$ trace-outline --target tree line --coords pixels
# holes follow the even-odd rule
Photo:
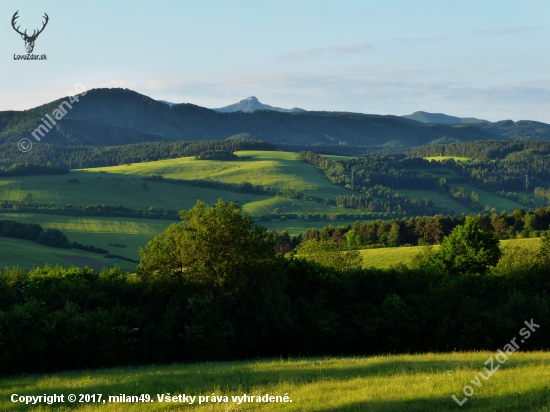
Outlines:
[[[143,218],[150,219],[178,220],[178,214],[177,210],[167,210],[152,207],[146,210],[141,210],[129,208],[121,205],[114,206],[101,204],[81,205],[71,205],[73,204],[61,205],[36,203],[27,201],[0,200],[0,211],[9,212],[16,211],[22,213],[35,213],[74,216],[94,216],[117,217]]]
[[[15,176],[36,175],[55,175],[68,174],[69,170],[65,168],[52,166],[51,162],[48,162],[44,165],[35,164],[26,162],[28,163],[15,163],[10,166],[2,167],[0,169],[0,177],[11,177]]]
[[[164,141],[140,143],[117,146],[63,146],[46,143],[39,143],[40,150],[33,150],[23,154],[15,145],[6,143],[0,146],[0,164],[29,163],[40,165],[53,164],[58,167],[66,169],[70,168],[88,168],[113,166],[131,163],[136,163],[198,155],[204,152],[215,151],[222,151],[233,152],[241,150],[276,150],[276,146],[262,141],[242,139],[228,139],[217,141]]]
[[[446,156],[452,156],[481,159],[503,159],[510,154],[516,152],[530,151],[534,153],[543,155],[550,154],[550,142],[539,140],[486,140],[484,141],[478,141],[462,143],[441,144],[437,144],[426,146],[422,146],[410,149],[406,154],[410,157],[423,157]]]
[[[404,156],[369,155],[343,160],[333,160],[312,152],[299,152],[299,159],[307,163],[315,165],[321,169],[332,183],[359,190],[377,185],[386,186],[395,189],[406,189],[410,188],[421,189],[433,189],[438,181],[437,177],[410,169],[414,166],[419,167],[418,162],[410,161],[404,161]]]
[[[48,246],[60,248],[70,248],[71,246],[66,236],[60,231],[56,229],[47,229],[46,231],[38,224],[31,224],[21,223],[10,220],[0,220],[0,236],[5,237],[21,239],[33,241]]]
[[[424,216],[396,218],[391,220],[357,221],[353,224],[339,225],[328,225],[320,229],[312,228],[291,238],[285,230],[277,233],[277,248],[287,253],[303,243],[311,240],[324,241],[330,241],[347,248],[364,247],[394,247],[406,245],[410,246],[439,244],[456,227],[466,222],[466,215],[458,216],[438,214],[434,216]],[[492,232],[500,239],[505,239],[537,237],[550,229],[550,207],[541,207],[526,212],[523,208],[510,213],[504,211],[500,214],[477,213],[474,217],[484,230]]]

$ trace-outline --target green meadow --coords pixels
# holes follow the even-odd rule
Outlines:
[[[278,190],[288,188],[302,191],[308,194],[321,197],[335,197],[339,195],[350,194],[351,191],[332,184],[321,171],[317,171],[315,166],[302,162],[297,159],[298,154],[293,152],[263,151],[240,151],[235,153],[243,159],[232,161],[197,160],[193,157],[188,157],[118,166],[89,169],[83,169],[83,171],[92,173],[105,172],[108,176],[119,175],[142,177],[156,175],[161,175],[165,178],[182,179],[199,179],[217,181],[236,184],[247,181],[255,185],[263,185]]]
[[[109,205],[120,205],[135,209],[147,209],[151,207],[163,209],[175,209],[179,210],[191,208],[199,198],[212,205],[220,198],[246,204],[266,200],[265,196],[236,193],[213,189],[189,186],[182,186],[159,182],[143,181],[144,176],[98,173],[99,168],[96,172],[72,171],[70,175],[38,176],[26,176],[14,178],[0,178],[0,200],[23,200],[27,193],[31,193],[33,202],[40,203],[63,205],[69,204],[76,205],[102,204]],[[68,183],[72,179],[76,179],[77,183]]]
[[[441,161],[448,160],[452,159],[456,161],[466,161],[472,159],[467,157],[453,156],[431,156],[429,157],[425,157],[423,158],[430,161],[434,160],[437,161]]]
[[[548,383],[550,379],[550,354],[546,352],[515,353],[487,380],[480,379],[481,387],[474,386],[471,382],[485,366],[485,361],[495,352],[452,352],[454,353],[375,356],[371,357],[280,359],[237,362],[186,364],[109,369],[4,378],[0,379],[0,410],[5,411],[44,411],[61,410],[96,411],[280,411],[337,412],[352,411],[393,412],[398,411],[441,412],[462,410],[450,396],[463,400],[463,388],[467,385],[474,387],[474,393],[463,406],[464,410],[478,412],[508,411],[539,412],[550,410]],[[12,394],[27,396],[63,394],[65,401],[70,394],[101,394],[106,403],[62,403],[50,406],[30,406],[9,401]],[[244,394],[256,396],[288,396],[286,403],[238,403],[232,401],[232,396],[243,396]],[[153,401],[148,403],[109,403],[109,397],[121,395],[133,396],[149,395]],[[184,395],[197,396],[193,404],[159,402],[157,395]],[[198,396],[227,396],[228,402],[204,402],[198,406]]]
[[[139,248],[144,246],[173,222],[168,220],[143,219],[135,218],[64,216],[60,215],[13,213],[0,213],[0,219],[9,219],[24,223],[36,223],[47,229],[57,229],[62,231],[71,242],[75,241],[84,244],[107,249],[110,253],[117,254],[135,259],[139,259]],[[109,246],[116,243],[127,245],[126,249]],[[53,249],[53,254],[62,249],[49,248],[46,249]]]
[[[387,268],[401,264],[409,264],[414,257],[420,253],[426,247],[422,246],[412,246],[410,247],[385,248],[361,249],[360,253],[363,259],[363,267]],[[501,248],[518,246],[527,249],[537,248],[540,242],[540,238],[529,238],[525,239],[521,239],[501,240]],[[437,244],[432,248],[437,249]]]
[[[272,213],[276,208],[282,213],[312,214],[316,213],[328,215],[353,211],[332,206],[310,202],[191,186],[184,186],[155,181],[143,181],[147,176],[160,175],[166,178],[193,180],[199,179],[238,184],[247,181],[255,185],[260,184],[278,190],[286,188],[294,189],[319,197],[334,197],[352,192],[332,184],[315,166],[299,161],[296,153],[278,152],[245,151],[236,153],[244,160],[232,161],[220,161],[196,160],[192,157],[181,158],[119,166],[77,170],[73,170],[70,175],[26,176],[0,179],[0,200],[24,200],[27,194],[32,195],[32,202],[61,205],[88,205],[93,204],[120,205],[134,209],[145,210],[150,208],[178,210],[191,209],[199,199],[213,205],[218,199],[237,202],[248,212],[255,216]]]
[[[75,266],[89,266],[97,270],[103,267],[111,267],[118,266],[124,271],[134,271],[136,264],[124,261],[115,262],[111,259],[104,258],[102,254],[93,253],[76,249],[62,249],[45,246],[31,241],[9,238],[0,237],[0,268],[10,267],[9,268],[17,267],[28,270],[43,267],[47,264],[53,266],[57,265],[65,267]],[[111,253],[130,257],[126,250],[112,247],[108,248]]]
[[[93,204],[118,205],[141,210],[152,208],[179,210],[191,208],[199,198],[212,205],[219,199],[236,202],[243,206],[246,211],[255,216],[272,213],[276,208],[282,213],[296,213],[300,214],[315,213],[331,215],[352,210],[310,202],[198,187],[177,185],[155,181],[144,181],[143,178],[158,175],[168,178],[189,180],[200,179],[236,184],[246,181],[279,190],[286,188],[298,190],[317,197],[334,197],[354,193],[344,188],[333,184],[315,166],[299,161],[295,152],[243,151],[237,153],[242,160],[232,161],[196,160],[192,157],[188,157],[109,167],[75,170],[69,175],[6,177],[0,179],[0,200],[24,200],[27,195],[32,195],[31,202],[62,205],[86,205]],[[438,206],[453,210],[458,214],[474,212],[445,195],[431,190],[401,189],[397,190],[411,198],[430,198]],[[455,187],[463,187],[468,192],[474,191],[479,194],[481,204],[495,207],[499,213],[503,210],[512,211],[525,206],[518,203],[475,188],[467,184],[456,183]],[[454,178],[459,177],[451,170],[434,168],[418,170],[435,174],[440,177]]]
[[[289,213],[306,214],[313,214],[317,213],[321,215],[324,214],[331,215],[341,213],[356,213],[356,211],[352,209],[346,209],[334,206],[294,199],[290,199],[277,197],[267,197],[263,200],[254,202],[243,205],[244,210],[253,216],[258,216],[270,214],[277,208],[281,214]]]

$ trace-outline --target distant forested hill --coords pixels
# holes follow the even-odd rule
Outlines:
[[[403,116],[403,117],[424,123],[449,124],[471,124],[486,123],[487,121],[482,119],[472,118],[463,118],[452,116],[447,115],[442,113],[430,113],[422,111],[418,111],[410,115]]]
[[[476,125],[464,124],[453,125],[427,124],[396,116],[382,116],[340,112],[299,112],[287,113],[268,110],[258,110],[251,113],[222,113],[191,104],[168,105],[127,89],[93,89],[83,96],[57,125],[41,139],[45,143],[76,146],[80,145],[113,146],[133,143],[157,141],[179,141],[222,140],[234,135],[247,133],[264,142],[306,145],[321,144],[328,145],[369,146],[398,145],[409,147],[438,143],[459,143],[480,140],[517,138],[550,140],[550,125],[529,121],[515,122],[508,121]],[[0,112],[0,143],[15,142],[25,137],[32,139],[31,134],[41,123],[45,115],[53,112],[65,98],[30,110],[18,112],[12,111]]]

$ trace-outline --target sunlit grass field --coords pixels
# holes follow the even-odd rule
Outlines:
[[[347,209],[311,202],[301,200],[272,197],[267,197],[262,200],[246,204],[243,207],[244,210],[253,216],[258,216],[271,214],[277,208],[281,214],[289,213],[306,214],[314,214],[316,213],[330,215],[341,213],[362,213],[353,209]]]
[[[484,362],[495,353],[491,352],[454,352],[456,353],[336,358],[260,360],[256,361],[137,367],[25,376],[0,379],[0,411],[44,411],[69,409],[83,411],[181,411],[187,410],[208,411],[302,411],[315,412],[374,411],[387,412],[430,411],[439,412],[463,410],[481,412],[505,411],[538,412],[550,410],[550,395],[548,389],[550,378],[550,356],[548,352],[515,353],[486,381],[480,379],[482,387],[474,386],[470,382],[486,366]],[[64,394],[66,399],[69,394],[102,394],[105,401],[109,396],[124,394],[129,396],[150,395],[154,403],[66,403],[53,406],[31,406],[9,402],[12,394],[25,395]],[[287,394],[292,403],[233,403],[231,397],[244,395],[262,396],[266,394],[278,396]],[[194,405],[179,403],[159,403],[157,395],[185,395],[197,396]],[[198,405],[198,396],[212,396],[228,396],[229,403],[205,403]],[[475,392],[461,408],[450,396],[454,395],[461,401],[464,397],[462,391],[465,385],[473,386]]]
[[[410,264],[411,260],[422,251],[424,247],[420,246],[414,246],[410,247],[386,248],[364,249],[359,251],[363,259],[363,267],[387,268],[401,264]],[[520,246],[523,248],[531,249],[539,247],[540,242],[540,238],[529,238],[525,239],[521,239],[501,240],[501,247],[512,246]],[[436,250],[439,246],[436,245],[432,247]]]
[[[82,170],[95,173],[105,171],[108,177],[113,174],[132,176],[142,176],[161,175],[165,178],[182,179],[202,179],[236,184],[247,181],[255,185],[260,184],[278,190],[288,188],[302,191],[309,194],[321,197],[331,197],[352,193],[341,187],[334,185],[314,166],[298,160],[298,154],[293,152],[265,151],[240,151],[235,153],[244,160],[230,161],[217,161],[197,160],[193,157],[188,157],[127,165],[89,169]]]
[[[28,193],[32,196],[31,201],[36,203],[62,205],[82,205],[99,204],[115,206],[120,205],[134,209],[145,210],[151,208],[177,210],[191,209],[199,199],[213,205],[218,199],[237,202],[249,213],[255,216],[270,214],[277,208],[283,213],[311,214],[318,213],[327,215],[352,211],[317,203],[221,190],[190,186],[184,186],[154,181],[144,181],[143,178],[158,175],[168,178],[190,180],[199,179],[238,184],[246,181],[279,190],[287,188],[299,190],[314,196],[334,198],[351,192],[330,182],[315,166],[299,161],[297,153],[279,152],[245,151],[236,153],[245,160],[233,161],[199,161],[191,157],[173,159],[119,166],[89,169],[73,170],[70,175],[26,176],[0,179],[0,200],[25,200]]]
[[[99,173],[97,168],[96,172],[72,171],[70,175],[36,176],[25,176],[14,178],[0,178],[0,200],[24,200],[26,194],[31,193],[33,202],[60,205],[81,205],[100,204],[116,206],[120,205],[134,209],[145,210],[151,207],[162,209],[172,209],[179,210],[191,208],[199,199],[205,201],[209,204],[213,204],[220,198],[244,204],[266,200],[265,196],[237,193],[221,190],[189,186],[182,186],[159,182],[143,181],[143,176]],[[76,179],[78,183],[69,183],[69,179]]]

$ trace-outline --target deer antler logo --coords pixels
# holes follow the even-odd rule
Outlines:
[[[43,22],[43,26],[39,31],[34,30],[32,35],[30,36],[27,35],[27,29],[25,32],[21,32],[18,25],[17,29],[15,25],[18,17],[18,11],[12,16],[12,26],[15,31],[22,37],[25,42],[25,46],[28,54],[32,53],[34,48],[35,42],[40,33],[42,32],[48,23],[49,19],[48,15],[45,12],[45,22]]]

